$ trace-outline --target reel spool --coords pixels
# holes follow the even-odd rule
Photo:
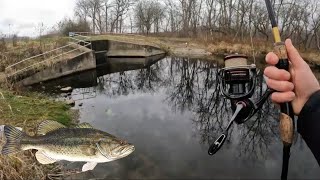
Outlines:
[[[221,90],[224,96],[229,99],[238,101],[246,99],[251,98],[253,94],[255,89],[255,85],[257,74],[256,65],[254,64],[248,65],[247,62],[248,57],[245,55],[238,54],[235,54],[224,57],[225,67],[220,70],[218,74],[220,82]]]

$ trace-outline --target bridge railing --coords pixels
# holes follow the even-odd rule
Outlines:
[[[69,36],[70,42],[70,43],[66,45],[46,52],[41,54],[24,59],[20,61],[5,68],[5,72],[8,79],[9,78],[18,74],[21,73],[31,70],[37,71],[37,69],[42,67],[45,66],[49,66],[55,63],[56,61],[67,58],[72,58],[72,56],[79,55],[86,53],[81,49],[84,47],[91,49],[92,49],[91,42],[89,41],[89,37],[81,35],[79,35],[75,33],[73,36]],[[76,47],[75,44],[82,45]]]

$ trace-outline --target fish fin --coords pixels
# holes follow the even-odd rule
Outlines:
[[[88,123],[83,123],[79,124],[76,126],[74,127],[77,128],[93,128],[93,126]]]
[[[6,125],[1,125],[0,128],[0,142],[4,142],[5,141],[4,132],[4,126]]]
[[[6,142],[2,149],[2,154],[5,155],[6,155],[19,152],[21,149],[20,141],[23,136],[24,133],[16,128],[12,126],[8,125],[4,125],[6,126],[3,126],[3,132],[6,139]]]
[[[44,164],[51,164],[57,161],[58,160],[52,159],[53,158],[46,156],[48,155],[45,155],[43,151],[38,151],[35,153],[36,159],[37,159],[39,163]]]
[[[5,125],[1,125],[0,128],[0,142],[5,143],[4,128]],[[22,131],[24,130],[20,127],[14,127],[21,131]]]
[[[19,127],[14,127],[17,129],[21,131],[23,131],[23,128]]]
[[[42,121],[39,125],[37,133],[39,135],[44,135],[48,133],[49,132],[62,128],[66,128],[67,127],[62,124],[58,122],[49,120],[44,120],[46,121]]]
[[[87,163],[83,165],[82,170],[82,172],[86,171],[93,170],[97,164],[97,162],[87,162]]]

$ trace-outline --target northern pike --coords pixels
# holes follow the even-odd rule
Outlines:
[[[6,142],[2,150],[2,154],[5,155],[16,153],[20,151],[32,149],[38,150],[35,154],[37,160],[42,164],[50,164],[60,160],[75,161],[81,161],[88,162],[82,166],[82,171],[92,170],[99,163],[110,162],[127,156],[132,153],[135,149],[133,145],[123,140],[103,131],[95,129],[88,123],[84,123],[80,124],[75,127],[69,128],[55,121],[46,120],[40,123],[36,136],[30,136],[15,127],[8,125],[3,126],[3,131]]]

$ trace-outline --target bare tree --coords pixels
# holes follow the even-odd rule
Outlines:
[[[178,31],[179,27],[180,16],[178,10],[178,5],[174,2],[172,0],[168,0],[164,3],[166,3],[166,7],[169,9],[167,9],[168,17],[168,21],[170,25],[170,30],[171,32],[175,32]]]
[[[196,1],[197,0],[179,0],[181,8],[182,18],[182,31],[183,35],[187,35],[189,32],[191,23],[192,15],[192,11],[194,8]]]
[[[79,18],[79,19],[84,21],[87,22],[87,17],[89,16],[88,12],[89,14],[89,3],[88,5],[87,1],[83,0],[77,0],[76,3],[74,11],[75,16]]]
[[[62,34],[67,35],[70,33],[68,32],[90,32],[90,24],[87,22],[83,20],[79,19],[77,20],[65,19],[59,22],[57,27],[57,31]]]
[[[262,34],[262,35],[266,37],[266,40],[268,40],[270,35],[268,31],[269,31],[270,24],[269,22],[268,15],[265,8],[260,7],[262,6],[256,5],[255,4],[254,10],[255,16],[253,16],[252,21],[253,19],[253,24],[255,32],[254,31],[255,36],[257,32]]]
[[[93,25],[92,26],[92,30],[95,34],[96,32],[96,27],[98,27],[98,29],[101,33],[101,21],[100,14],[102,6],[101,4],[102,4],[101,0],[88,0],[87,2],[89,6],[89,16],[92,20]]]
[[[88,16],[91,20],[92,24],[92,30],[95,34],[97,28],[99,32],[102,32],[102,22],[101,13],[103,12],[102,7],[102,1],[100,0],[77,0],[75,8],[75,15],[86,22],[87,22],[87,18]]]
[[[251,36],[258,38],[264,38],[268,41],[272,35],[270,24],[264,2],[251,0],[159,0],[155,1],[147,0],[141,0],[137,2],[133,0],[77,0],[75,10],[75,16],[85,22],[91,23],[92,31],[104,32],[108,31],[122,33],[127,26],[133,33],[133,21],[135,21],[135,25],[138,30],[143,33],[158,32],[166,32],[177,33],[181,36],[189,36],[196,37],[200,34],[204,34],[212,40],[217,36],[230,38],[240,40],[244,40]],[[318,0],[272,0],[273,5],[278,23],[281,31],[281,35],[285,38],[289,37],[303,49],[312,48],[320,49],[320,31],[319,4]]]
[[[105,0],[104,2],[104,6],[105,20],[105,32],[108,32],[108,10],[111,6],[111,3],[110,5],[109,0]]]
[[[149,34],[151,32],[151,28],[153,24],[154,26],[154,30],[155,32],[159,32],[159,25],[162,18],[163,13],[163,9],[162,5],[158,2],[147,0],[149,1],[140,1],[136,6],[135,11],[135,15],[136,23],[140,31],[143,33]]]
[[[111,14],[112,12],[111,19],[112,17],[111,24],[111,32],[121,32],[122,28],[123,19],[126,14],[131,6],[135,2],[132,0],[114,0],[112,3],[112,7]]]

